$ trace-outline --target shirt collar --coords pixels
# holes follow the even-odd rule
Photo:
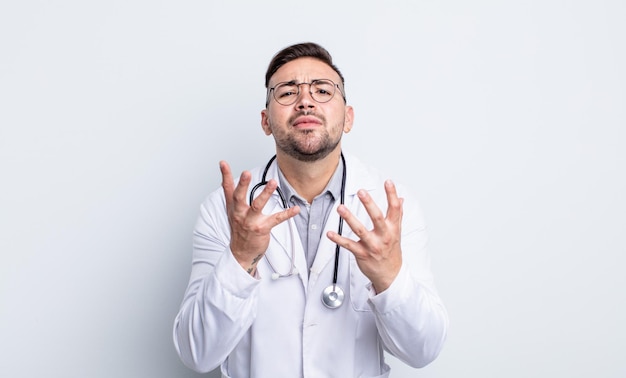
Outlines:
[[[341,192],[342,170],[344,169],[342,160],[341,159],[325,189],[317,196],[314,198],[317,198],[328,193],[331,195],[333,200],[340,198]],[[285,196],[286,201],[290,203],[294,197],[303,203],[307,203],[292,187],[284,176],[279,166],[278,168],[279,184]]]

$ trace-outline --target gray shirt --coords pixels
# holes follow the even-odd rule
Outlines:
[[[326,187],[319,195],[314,198],[311,204],[301,197],[297,193],[289,183],[279,169],[279,183],[289,207],[297,205],[302,209],[299,214],[293,217],[303,246],[309,270],[313,264],[326,222],[336,200],[340,199],[343,163],[337,165],[338,166]]]

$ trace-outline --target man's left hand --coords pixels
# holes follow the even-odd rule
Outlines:
[[[345,205],[341,205],[337,208],[339,214],[359,238],[357,242],[339,235],[331,230],[327,234],[329,239],[346,249],[352,252],[356,259],[358,265],[363,274],[370,279],[376,292],[381,293],[389,287],[399,272],[402,264],[401,237],[401,226],[403,210],[403,198],[398,198],[395,185],[389,179],[384,183],[388,204],[386,217],[365,190],[359,190],[357,194],[373,223],[373,229],[369,230],[351,213]]]

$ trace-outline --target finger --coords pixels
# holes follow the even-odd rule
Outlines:
[[[251,179],[251,175],[249,171],[244,171],[241,175],[238,183],[234,190],[233,195],[233,200],[236,207],[240,208],[247,207],[247,201],[246,196],[247,192]]]
[[[351,213],[345,205],[339,205],[337,210],[339,214],[350,227],[355,234],[362,240],[367,243],[369,240],[369,234],[368,236],[369,231],[358,218]]]
[[[272,179],[267,183],[259,195],[254,199],[250,205],[252,211],[257,212],[261,212],[276,189],[278,185],[276,181]]]
[[[387,214],[386,218],[392,222],[396,222],[400,220],[402,216],[402,209],[403,199],[398,197],[396,187],[394,183],[390,180],[386,180],[384,184],[385,189],[388,203]]]
[[[373,223],[374,229],[376,229],[384,232],[386,228],[385,218],[382,212],[367,191],[363,190],[358,190],[357,194],[360,200],[363,204]]]
[[[269,218],[271,222],[271,228],[293,217],[299,213],[300,212],[300,208],[299,206],[295,206],[293,207],[287,208],[287,209],[278,213],[272,214]]]
[[[365,251],[362,245],[358,242],[340,235],[336,232],[332,231],[328,231],[327,236],[332,242],[349,251],[355,255],[355,257],[361,257],[366,255]]]
[[[226,161],[219,161],[219,165],[222,176],[222,186],[224,193],[226,202],[228,208],[232,202],[232,194],[234,190],[234,183],[231,171],[229,166]]]
[[[231,171],[229,165],[226,161],[221,161],[219,162],[219,166],[222,176],[222,187],[226,184],[233,184],[232,186],[234,187],[233,179]]]

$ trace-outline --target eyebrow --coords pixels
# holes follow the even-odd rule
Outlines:
[[[276,83],[274,86],[275,87],[279,85],[293,85],[300,84],[296,81],[298,80],[291,80],[289,81]]]
[[[293,79],[293,80],[282,82],[280,82],[273,86],[275,87],[279,85],[296,85],[304,83],[302,82],[298,82],[297,80]],[[321,78],[317,78],[319,79],[313,79],[308,83],[313,83],[321,81],[329,80],[332,81],[331,79]]]

